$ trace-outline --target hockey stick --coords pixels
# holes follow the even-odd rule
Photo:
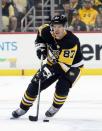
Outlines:
[[[39,112],[40,99],[40,93],[41,83],[41,79],[39,79],[39,83],[38,87],[39,85],[38,90],[38,98],[37,105],[36,116],[30,115],[29,118],[30,121],[37,121],[38,120]],[[40,72],[42,70],[43,60],[43,56],[41,54],[41,61],[40,68]]]

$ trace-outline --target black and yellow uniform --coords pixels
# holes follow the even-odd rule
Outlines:
[[[49,63],[53,63],[52,56],[49,55],[53,54],[53,55],[58,62],[60,63],[60,62],[65,64],[69,66],[74,66],[75,64],[79,64],[80,61],[81,63],[82,58],[82,54],[80,48],[80,44],[79,40],[72,32],[68,31],[66,31],[64,37],[60,40],[59,40],[55,38],[53,33],[51,33],[51,30],[49,25],[46,24],[40,27],[39,28],[38,35],[36,41],[36,43],[45,43],[45,44],[47,43],[48,52],[48,56],[47,59]]]
[[[69,31],[65,31],[64,37],[61,39],[60,40],[56,39],[48,24],[46,24],[39,27],[39,28],[37,36],[35,43],[36,45],[40,43],[42,43],[46,46],[47,54],[47,63],[43,65],[41,72],[38,71],[37,74],[35,74],[29,85],[21,102],[20,107],[25,110],[28,110],[31,105],[32,107],[33,102],[35,99],[38,93],[38,85],[39,75],[41,78],[41,91],[47,88],[48,87],[57,80],[55,92],[54,96],[53,105],[54,107],[59,108],[63,105],[67,97],[69,90],[72,86],[72,85],[78,77],[80,73],[80,68],[83,64],[82,63],[82,54],[80,48],[80,44],[79,40],[73,33]],[[48,70],[50,70],[52,74],[48,77],[46,73],[45,74],[45,69]]]

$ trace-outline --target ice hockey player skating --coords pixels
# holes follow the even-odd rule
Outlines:
[[[81,67],[83,66],[82,59],[82,54],[80,48],[80,42],[77,36],[75,36],[72,32],[68,31],[66,27],[67,19],[65,15],[57,15],[52,18],[50,24],[45,24],[39,27],[38,30],[37,36],[35,42],[36,52],[39,59],[42,57],[47,60],[46,64],[43,65],[39,71],[35,74],[30,83],[28,86],[27,90],[26,90],[18,108],[14,111],[12,113],[13,118],[17,118],[25,114],[30,108],[33,104],[37,97],[39,88],[39,80],[41,80],[40,91],[40,92],[46,89],[47,88],[56,81],[55,91],[54,96],[53,102],[50,108],[46,111],[45,116],[50,118],[54,116],[59,110],[63,105],[68,95],[69,91],[73,84],[79,76],[81,71]]]

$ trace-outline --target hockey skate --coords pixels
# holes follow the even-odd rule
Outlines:
[[[51,116],[52,117],[58,112],[59,108],[54,108],[56,107],[52,106],[47,110],[49,111],[46,111],[45,115],[45,119],[42,121],[47,122],[50,120]]]
[[[52,117],[57,113],[59,109],[54,107],[55,106],[51,106],[45,114],[46,117]]]
[[[19,118],[20,116],[24,115],[27,111],[24,110],[20,108],[18,108],[18,109],[12,112],[12,118],[11,119]]]

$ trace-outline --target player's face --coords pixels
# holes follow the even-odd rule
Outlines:
[[[90,2],[86,2],[85,1],[84,6],[86,9],[90,9],[92,5]]]
[[[52,28],[53,28],[53,32],[56,38],[58,39],[62,39],[64,35],[65,29],[63,25],[61,24],[54,24]]]

